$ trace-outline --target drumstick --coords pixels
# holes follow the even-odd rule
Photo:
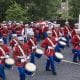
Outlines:
[[[67,60],[62,60],[62,62],[64,62],[73,64],[80,65],[79,63],[72,62]]]

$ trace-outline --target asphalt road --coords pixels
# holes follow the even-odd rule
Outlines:
[[[36,71],[34,76],[26,76],[26,80],[80,80],[80,65],[77,65],[63,62],[59,63],[55,63],[57,75],[55,76],[51,74],[53,73],[49,72],[46,72],[45,69],[46,57],[44,56],[41,57],[43,58],[36,60],[37,67],[37,71]],[[6,74],[7,78],[7,80],[19,80],[19,78],[17,70],[15,66],[14,66],[13,70],[11,70],[5,69]],[[73,55],[71,51],[72,51],[71,47],[69,48],[66,47],[63,51],[62,49],[62,54],[63,54],[66,60],[72,61],[72,59]]]

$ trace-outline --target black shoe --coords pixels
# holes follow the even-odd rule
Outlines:
[[[72,62],[78,63],[78,61],[74,61]]]
[[[56,72],[52,72],[53,75],[57,75],[57,73]]]
[[[50,69],[46,69],[46,71],[52,71]]]

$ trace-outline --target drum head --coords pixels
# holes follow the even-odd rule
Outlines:
[[[66,46],[66,43],[62,41],[59,41],[60,44]]]
[[[36,65],[32,63],[27,63],[25,66],[25,68],[27,71],[34,72],[36,71]]]
[[[14,59],[10,58],[6,58],[8,59],[5,59],[5,63],[9,65],[13,65],[15,63]]]
[[[64,41],[67,41],[66,38],[62,37],[61,39]]]
[[[36,53],[41,54],[45,53],[40,49],[36,49]]]
[[[62,54],[58,52],[56,52],[55,55],[57,58],[62,59],[64,58]]]

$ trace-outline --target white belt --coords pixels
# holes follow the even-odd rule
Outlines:
[[[48,46],[48,49],[53,49],[53,47],[52,46]]]

